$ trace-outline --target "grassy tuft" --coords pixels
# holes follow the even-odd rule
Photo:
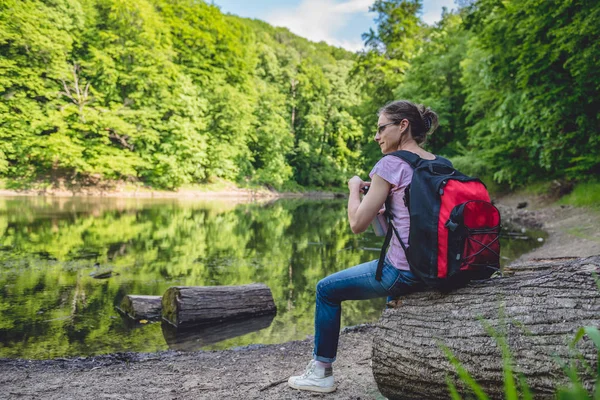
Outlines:
[[[576,362],[566,363],[557,358],[556,360],[562,367],[570,382],[566,385],[557,386],[555,396],[559,400],[600,400],[600,330],[596,327],[585,326],[579,329],[575,337],[569,346],[571,351],[576,352],[576,345],[585,335],[595,344],[598,354],[595,367],[585,362],[581,353],[577,359],[587,370],[596,376],[595,388],[591,394],[583,385],[580,378]],[[504,399],[509,400],[533,400],[533,395],[524,375],[514,370],[514,362],[504,333],[494,330],[488,322],[482,321],[486,333],[495,339],[502,352],[504,383]],[[464,367],[450,349],[442,343],[438,343],[444,353],[457,372],[458,378],[471,392],[477,400],[488,400],[488,396],[481,387]],[[453,400],[462,400],[462,397],[458,391],[453,379],[447,375],[446,380],[449,396]],[[597,283],[600,289],[600,283],[595,276]]]
[[[600,182],[591,182],[587,183],[583,183],[577,184],[572,192],[560,199],[559,203],[577,206],[582,206],[600,208]]]

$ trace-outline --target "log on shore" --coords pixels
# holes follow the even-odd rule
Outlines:
[[[135,320],[140,320],[144,319],[149,320],[161,319],[162,303],[162,296],[136,295],[126,295],[123,299],[118,309],[129,317]]]
[[[276,309],[270,289],[265,284],[251,284],[239,286],[182,287],[170,287],[162,297],[162,318],[176,327],[183,327],[235,320],[240,320],[262,315],[276,314]]]
[[[553,399],[557,385],[568,383],[567,375],[556,360],[557,356],[566,363],[576,359],[569,346],[581,326],[600,326],[600,291],[594,275],[600,273],[600,256],[555,262],[541,260],[538,269],[535,261],[512,269],[514,275],[481,283],[475,283],[449,294],[442,294],[432,291],[411,294],[403,298],[397,308],[385,310],[374,335],[372,362],[374,376],[381,393],[389,399],[449,399],[445,376],[456,377],[455,370],[441,349],[440,343],[447,346],[491,398],[504,399],[501,349],[497,341],[487,333],[484,324],[488,324],[505,338],[512,355],[514,369],[524,376],[536,399]],[[577,344],[577,349],[594,370],[598,351],[590,340],[585,338]],[[581,376],[584,384],[589,390],[593,387],[594,376],[584,372]],[[455,378],[459,390],[463,395],[470,392]]]
[[[275,314],[253,317],[248,319],[227,321],[219,323],[195,326],[188,328],[177,328],[169,323],[163,322],[162,327],[163,336],[170,349],[181,351],[196,351],[200,350],[204,347],[226,340],[261,330],[270,326],[275,316]]]

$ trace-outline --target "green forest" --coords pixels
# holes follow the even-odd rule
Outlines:
[[[432,26],[421,21],[422,0],[376,0],[371,7],[377,27],[363,35],[365,49],[356,53],[307,40],[263,22],[224,14],[217,6],[198,0],[0,0],[0,178],[22,185],[40,181],[94,184],[105,181],[126,182],[169,190],[221,180],[282,190],[297,190],[305,187],[340,188],[354,174],[364,175],[381,155],[373,140],[379,107],[392,100],[403,98],[428,105],[440,115],[440,127],[426,144],[429,150],[451,158],[463,172],[479,176],[504,188],[517,188],[539,181],[582,182],[593,180],[600,171],[600,3],[596,0],[457,0],[457,11],[445,11],[441,21]]]

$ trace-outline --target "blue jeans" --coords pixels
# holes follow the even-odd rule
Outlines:
[[[317,284],[316,291],[315,336],[314,359],[323,362],[333,362],[336,358],[340,328],[341,310],[341,302],[345,300],[362,300],[389,296],[395,297],[423,289],[424,284],[410,272],[396,269],[386,259],[384,264],[381,282],[375,279],[375,273],[377,268],[378,260],[367,262],[335,273],[323,279]]]

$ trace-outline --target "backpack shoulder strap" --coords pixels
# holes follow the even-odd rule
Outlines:
[[[400,158],[408,163],[414,169],[416,169],[421,162],[422,160],[417,154],[404,150],[400,150],[393,152],[386,155],[391,155]]]
[[[452,162],[449,160],[445,158],[438,155],[437,157],[436,155],[436,160],[431,160],[433,161],[440,162],[443,164],[445,164],[453,168],[454,168]]]
[[[434,160],[428,160],[420,158],[417,154],[407,151],[403,150],[399,150],[388,154],[402,159],[411,165],[412,168],[415,169],[423,163],[427,163],[442,164],[453,168],[453,165],[451,161],[441,156],[437,155]]]

